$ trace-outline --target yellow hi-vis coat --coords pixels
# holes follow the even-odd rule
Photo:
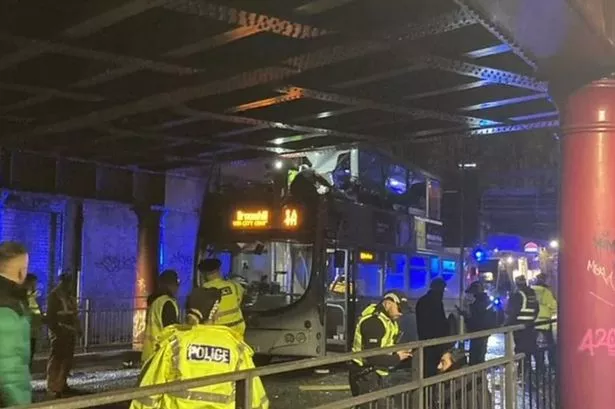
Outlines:
[[[220,278],[216,278],[203,284],[203,288],[215,288],[221,291],[222,296],[217,315],[216,324],[226,326],[234,330],[243,337],[245,333],[245,323],[241,309],[241,305],[244,294],[244,290],[239,283],[232,280],[227,280]]]
[[[362,313],[356,326],[352,349],[352,352],[362,352],[362,337],[361,326],[365,320],[377,314],[378,319],[383,323],[385,330],[385,336],[382,338],[380,347],[385,348],[395,345],[399,336],[400,330],[397,322],[393,321],[383,312],[376,312],[377,304],[372,304],[365,308]],[[376,373],[382,376],[387,376],[389,371],[382,370],[376,370]],[[353,361],[360,366],[364,366],[364,363],[362,359],[354,359]]]
[[[558,307],[557,302],[550,288],[543,286],[537,285],[531,287],[535,292],[539,307],[538,317],[536,318],[536,322],[551,320],[557,317],[557,309]],[[549,324],[540,325],[535,328],[538,330],[543,330],[547,331],[555,327],[555,323]]]
[[[165,303],[171,301],[176,310],[178,317],[179,315],[179,309],[176,300],[167,295],[161,295],[149,306],[146,316],[146,324],[142,350],[141,361],[143,365],[154,355],[157,339],[161,334],[163,330],[162,314]]]
[[[37,339],[39,336],[41,328],[43,324],[43,318],[42,313],[37,299],[38,291],[28,291],[27,297],[28,299],[28,306],[30,310],[32,315],[31,322],[31,332],[30,339]]]
[[[252,357],[254,352],[234,331],[225,326],[213,325],[172,325],[163,330],[156,352],[143,368],[139,385],[141,387],[197,378],[250,369],[254,368]],[[142,399],[132,401],[130,409],[235,409],[235,382],[227,382],[178,392],[157,395]],[[254,377],[252,385],[252,409],[269,409],[269,404],[265,390],[259,377]]]

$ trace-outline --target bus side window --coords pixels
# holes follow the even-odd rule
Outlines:
[[[410,291],[411,297],[419,296],[423,294],[427,289],[428,283],[426,259],[425,257],[415,256],[410,258]]]
[[[407,256],[404,254],[397,254],[389,254],[389,261],[386,273],[384,289],[386,291],[394,289],[404,291],[406,288],[406,272]]]

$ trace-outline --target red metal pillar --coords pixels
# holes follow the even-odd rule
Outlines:
[[[594,82],[578,90],[569,97],[565,117],[563,147],[563,157],[561,223],[561,245],[559,291],[560,304],[558,334],[560,358],[558,363],[560,402],[561,409],[596,408],[611,408],[615,403],[615,281],[613,274],[615,267],[615,80],[608,79]]]
[[[134,305],[135,311],[133,317],[133,349],[141,349],[143,336],[145,328],[145,315],[147,307],[147,297],[154,291],[159,267],[160,229],[161,212],[145,207],[135,209],[138,219],[138,234],[136,272],[134,288]]]

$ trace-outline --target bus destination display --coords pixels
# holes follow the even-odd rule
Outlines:
[[[273,211],[269,209],[238,209],[232,214],[231,227],[234,230],[263,230],[272,229],[295,230],[300,226],[302,213],[299,209],[292,207],[285,207],[278,211]]]

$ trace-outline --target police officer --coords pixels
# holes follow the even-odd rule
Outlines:
[[[80,323],[78,317],[78,308],[75,294],[76,290],[73,274],[65,273],[60,276],[60,281],[57,287],[52,290],[48,298],[47,315],[47,322],[50,330],[51,348],[47,366],[47,389],[49,396],[56,399],[72,392],[67,383],[67,378],[72,368],[75,348],[77,337],[81,335]]]
[[[541,273],[536,276],[535,284],[531,288],[535,291],[539,307],[537,322],[546,321],[556,318],[558,305],[553,293],[546,281],[546,276]],[[555,341],[553,331],[553,323],[537,325],[538,336],[546,343],[549,362],[550,366],[555,364]],[[537,364],[541,366],[544,364],[544,355],[541,353],[537,360]]]
[[[188,325],[174,325],[164,329],[159,339],[158,346],[155,354],[142,370],[139,387],[142,387],[198,378],[225,373],[253,369],[253,352],[237,333],[225,326],[217,325],[217,318],[222,296],[221,291],[215,288],[195,288],[187,300],[187,315]],[[235,382],[222,383],[153,396],[132,401],[130,409],[148,409],[171,408],[194,409],[235,409],[235,397],[240,395],[235,389]],[[269,405],[265,390],[259,377],[254,377],[252,383],[252,409],[268,409]]]
[[[198,270],[204,277],[205,281],[203,285],[204,288],[215,288],[221,291],[222,297],[219,310],[217,324],[224,325],[234,330],[243,338],[245,331],[245,323],[241,309],[243,299],[245,290],[240,284],[233,280],[227,280],[222,277],[220,270],[221,264],[220,260],[214,258],[202,260],[198,265]]]
[[[367,349],[384,348],[392,346],[397,343],[400,333],[399,327],[396,321],[409,310],[407,297],[401,291],[391,291],[386,293],[380,303],[368,306],[362,313],[356,325],[352,351],[359,352]],[[390,369],[412,356],[412,352],[408,350],[401,350],[391,354],[377,356],[365,359],[356,359],[352,361],[349,372],[349,382],[353,396],[369,393],[382,388],[385,384],[385,379],[388,375]]]
[[[179,287],[179,280],[177,272],[170,270],[165,270],[160,274],[157,285],[156,291],[148,297],[147,303],[148,307],[146,315],[146,324],[141,359],[141,363],[144,364],[152,357],[155,351],[156,340],[164,328],[179,322],[179,310],[176,298]]]
[[[460,311],[464,318],[468,332],[477,332],[490,329],[496,327],[496,314],[493,307],[494,307],[481,282],[475,281],[470,285],[466,291],[468,298],[468,304],[467,309]],[[485,356],[487,351],[488,337],[476,338],[470,340],[470,344],[469,365],[475,365],[485,362]]]
[[[521,275],[515,278],[515,282],[517,289],[510,297],[507,308],[507,325],[529,324],[533,324],[538,315],[539,307],[535,291],[528,286],[525,276]],[[536,330],[532,325],[525,328],[514,332],[515,349],[515,353],[522,353],[526,354],[526,363],[531,362],[531,355],[535,353],[537,337]]]

